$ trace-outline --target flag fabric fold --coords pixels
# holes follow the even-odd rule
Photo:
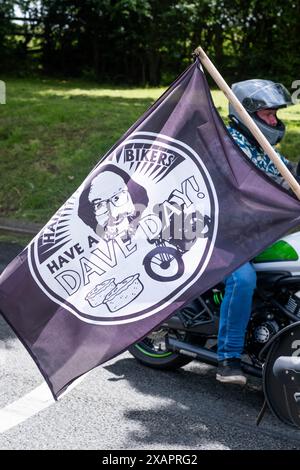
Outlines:
[[[143,337],[181,307],[222,280],[228,274],[253,257],[297,224],[300,219],[300,202],[257,169],[232,140],[216,110],[200,63],[197,59],[112,148],[92,171],[77,190],[56,213],[29,245],[6,269],[0,277],[0,310],[33,358],[56,398],[78,377],[119,354]]]

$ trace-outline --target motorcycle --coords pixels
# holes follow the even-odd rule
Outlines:
[[[242,369],[249,375],[262,378],[265,402],[279,419],[286,423],[300,428],[300,231],[286,236],[279,240],[251,261],[257,273],[257,286],[254,296],[251,316],[247,327],[244,351],[242,358]],[[129,348],[129,352],[142,364],[156,369],[175,370],[187,364],[195,359],[214,366],[218,365],[217,350],[217,339],[220,308],[224,294],[224,285],[220,283],[194,300],[179,311],[140,341]]]

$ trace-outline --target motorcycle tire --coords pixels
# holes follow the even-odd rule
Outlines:
[[[151,335],[145,338],[140,342],[130,346],[128,350],[136,360],[145,366],[160,370],[175,370],[191,362],[193,358],[188,357],[166,350],[159,350],[155,349],[153,341],[153,334],[157,333],[159,332],[153,332]]]

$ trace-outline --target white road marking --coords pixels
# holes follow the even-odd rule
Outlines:
[[[45,382],[30,392],[14,402],[5,406],[5,407],[0,410],[0,433],[3,433],[12,428],[22,423],[31,417],[55,403],[55,401],[49,388]],[[75,380],[59,398],[60,399],[66,395],[88,375],[88,373]]]

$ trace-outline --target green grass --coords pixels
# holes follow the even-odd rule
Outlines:
[[[0,216],[46,222],[53,213],[79,185],[99,159],[161,93],[164,89],[120,89],[106,88],[84,82],[44,80],[8,80],[6,84],[7,91],[6,105],[0,105],[0,159],[1,163],[0,190]]]
[[[114,143],[159,96],[165,90],[161,88],[112,88],[82,81],[34,80],[22,79],[14,80],[8,79],[6,83],[7,91],[6,105],[0,105],[0,216],[23,219],[45,223],[78,186],[100,158]],[[288,125],[288,134],[280,149],[289,159],[298,160],[298,149],[300,142],[300,105],[281,111],[280,115]],[[227,112],[226,99],[220,91],[214,91],[213,95],[217,108],[225,119]]]
[[[16,233],[1,232],[0,230],[0,244],[3,243],[13,243],[17,244],[21,246],[25,246],[30,242],[33,237],[34,236],[15,234]]]

